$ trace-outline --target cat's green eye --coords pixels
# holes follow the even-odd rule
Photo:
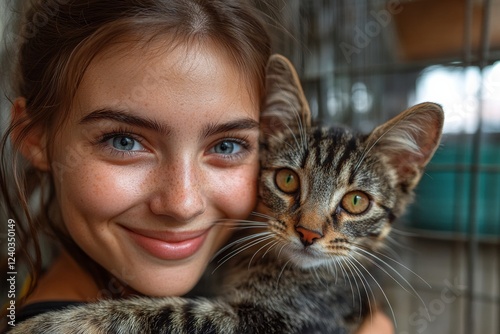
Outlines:
[[[281,169],[276,173],[275,180],[276,184],[280,190],[286,193],[292,193],[296,192],[299,188],[299,178],[297,174],[293,171],[289,169]]]
[[[369,196],[360,191],[353,191],[346,194],[343,198],[341,204],[343,209],[349,213],[354,214],[360,214],[364,212],[369,208],[370,202]]]

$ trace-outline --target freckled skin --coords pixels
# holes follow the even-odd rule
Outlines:
[[[226,122],[243,118],[259,120],[259,107],[250,84],[226,56],[214,46],[206,44],[201,47],[178,47],[166,52],[147,52],[158,49],[157,45],[117,53],[109,52],[94,60],[89,68],[77,93],[71,114],[55,141],[53,160],[64,167],[53,170],[57,197],[66,229],[78,245],[90,256],[107,270],[118,275],[126,269],[127,277],[118,277],[137,292],[152,296],[180,295],[189,291],[199,279],[213,254],[228,238],[230,230],[213,223],[220,218],[246,218],[255,205],[258,164],[258,129],[236,130],[229,135],[246,137],[254,149],[241,158],[225,161],[209,150],[228,133],[202,137],[203,129],[209,124]],[[212,227],[201,249],[188,258],[180,260],[162,260],[152,256],[133,243],[122,227],[179,232],[203,230]],[[169,128],[168,135],[136,126],[125,126],[125,130],[139,136],[142,149],[132,155],[113,151],[113,147],[95,143],[103,132],[115,131],[124,125],[108,120],[81,124],[80,119],[92,111],[101,108],[119,109],[156,122]],[[70,160],[69,151],[80,152]]]

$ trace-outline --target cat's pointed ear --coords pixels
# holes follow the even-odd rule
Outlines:
[[[271,56],[268,62],[266,72],[266,95],[260,117],[262,133],[264,138],[289,131],[296,131],[300,129],[309,128],[311,125],[311,115],[307,100],[304,94],[297,74],[293,66],[287,58],[276,54]]]
[[[375,154],[380,153],[378,157],[384,157],[396,172],[398,181],[400,185],[409,191],[415,187],[420,179],[423,170],[432,157],[438,146],[441,138],[442,130],[444,119],[444,114],[440,105],[432,103],[421,103],[410,108],[384,124],[376,128],[370,135],[368,139],[368,145],[373,147],[371,151]]]

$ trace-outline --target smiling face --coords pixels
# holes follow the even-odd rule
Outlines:
[[[65,227],[76,243],[93,259],[132,288],[143,294],[158,296],[185,294],[195,285],[215,251],[226,241],[230,231],[214,222],[225,218],[244,219],[255,206],[258,165],[258,136],[259,102],[254,86],[219,48],[208,43],[200,45],[181,45],[161,53],[161,45],[155,42],[144,48],[106,52],[91,63],[77,92],[70,115],[57,134],[52,151],[52,165],[57,197]]]

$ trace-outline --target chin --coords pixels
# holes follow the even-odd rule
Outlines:
[[[172,282],[169,280],[162,281],[164,282],[151,281],[147,284],[141,284],[137,287],[131,286],[137,293],[145,296],[156,297],[171,297],[180,296],[184,295],[194,288],[193,287],[197,284],[197,279],[180,279],[176,282]],[[192,277],[197,278],[193,275]]]
[[[145,263],[141,266],[134,267],[128,274],[130,279],[126,282],[128,286],[139,294],[146,296],[157,297],[182,296],[192,290],[202,276],[205,269],[205,261],[204,257],[198,258],[196,257],[182,263],[170,264],[169,265],[154,263],[147,264]]]
[[[302,249],[297,249],[288,249],[285,254],[287,258],[292,264],[298,268],[303,269],[308,269],[326,266],[330,266],[335,260],[331,257],[327,257],[319,251],[315,250],[300,248]]]

